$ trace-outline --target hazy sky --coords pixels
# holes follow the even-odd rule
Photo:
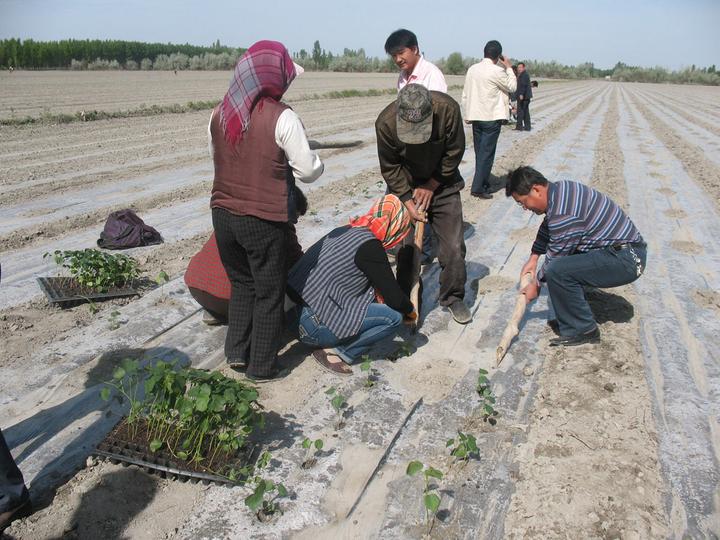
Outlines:
[[[481,57],[484,43],[491,38],[501,41],[505,53],[516,59],[556,60],[565,64],[593,61],[598,68],[610,68],[619,60],[631,65],[658,66],[675,69],[695,64],[699,66],[720,65],[720,0],[510,0],[506,2],[479,0],[362,0],[358,2],[343,0],[263,0],[256,2],[236,0],[0,0],[0,38],[18,37],[22,39],[55,40],[70,38],[114,39],[211,45],[218,38],[223,45],[246,47],[260,39],[281,40],[293,53],[303,48],[310,51],[315,40],[326,50],[336,53],[346,48],[364,48],[368,55],[381,57],[386,36],[396,28],[409,28],[417,34],[421,48],[429,59],[439,59],[456,50],[467,56]]]

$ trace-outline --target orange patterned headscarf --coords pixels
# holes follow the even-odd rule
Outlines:
[[[367,214],[350,220],[350,227],[367,227],[382,244],[386,250],[392,248],[402,241],[410,231],[411,225],[410,216],[404,205],[396,195],[388,194],[377,200]]]

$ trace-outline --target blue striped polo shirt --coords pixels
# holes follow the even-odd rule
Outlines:
[[[532,253],[545,255],[544,263],[537,273],[538,280],[543,280],[546,268],[555,258],[626,243],[643,242],[642,237],[633,223],[620,207],[606,195],[582,183],[570,181],[548,182],[548,204],[545,216],[532,247]]]

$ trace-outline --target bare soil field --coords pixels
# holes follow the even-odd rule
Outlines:
[[[259,441],[274,457],[267,477],[287,485],[291,496],[280,500],[283,515],[263,524],[242,504],[249,488],[182,483],[90,458],[93,449],[123,415],[122,405],[100,401],[99,392],[121,358],[175,359],[242,378],[225,367],[222,348],[226,327],[208,327],[181,280],[188,261],[210,234],[209,194],[212,178],[206,131],[209,111],[54,125],[0,126],[0,343],[0,425],[29,485],[37,512],[7,529],[11,538],[453,538],[718,538],[720,526],[720,240],[720,88],[590,82],[541,83],[531,107],[533,132],[502,131],[493,170],[498,190],[509,168],[530,163],[551,179],[578,179],[607,193],[629,213],[650,246],[647,273],[631,286],[588,294],[602,333],[602,343],[563,350],[548,347],[548,302],[545,293],[528,310],[519,335],[499,369],[495,367],[495,348],[514,304],[516,282],[540,221],[497,192],[491,201],[472,199],[464,189],[468,277],[466,296],[474,321],[461,327],[437,303],[439,265],[424,266],[423,322],[419,335],[404,334],[373,350],[376,385],[365,388],[365,372],[342,380],[319,369],[306,349],[290,339],[280,358],[293,369],[286,379],[260,386],[260,400],[269,416]],[[297,227],[306,248],[327,231],[363,211],[384,191],[375,149],[374,120],[393,96],[317,99],[331,90],[393,88],[394,75],[306,73],[295,81],[287,97],[304,122],[310,139],[363,142],[354,148],[319,151],[327,167],[318,182],[303,186],[311,209]],[[125,110],[140,106],[220,99],[230,76],[226,72],[132,73],[0,72],[0,118],[84,110]],[[108,213],[129,206],[164,235],[165,244],[131,250],[149,281],[163,269],[172,279],[162,287],[146,285],[137,297],[61,309],[48,305],[35,280],[57,272],[44,252],[94,246]],[[418,459],[447,473],[437,483],[442,505],[431,528],[425,522],[422,479],[404,475],[409,461]],[[484,422],[475,387],[479,368],[487,370],[500,416],[495,427]],[[479,455],[462,466],[455,465],[444,442],[460,431],[477,436]],[[348,397],[349,411],[340,430],[324,391],[332,385]],[[323,438],[325,447],[314,468],[302,469],[304,437]],[[461,173],[470,182],[475,167],[470,130]],[[413,353],[398,359],[393,353],[405,343]]]

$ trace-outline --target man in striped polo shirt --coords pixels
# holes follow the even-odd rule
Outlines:
[[[547,283],[549,296],[557,317],[556,323],[549,321],[550,326],[557,330],[560,337],[550,340],[550,346],[567,346],[599,342],[600,332],[584,293],[584,287],[610,288],[631,283],[643,274],[646,264],[646,245],[636,227],[619,206],[605,195],[581,183],[569,181],[549,182],[540,172],[523,165],[510,173],[506,187],[506,195],[513,198],[518,205],[537,214],[546,214],[532,247],[530,258],[522,268],[521,277],[529,272],[536,278],[521,291],[529,302],[538,297],[542,282]],[[538,271],[538,258],[544,254],[546,258]]]

